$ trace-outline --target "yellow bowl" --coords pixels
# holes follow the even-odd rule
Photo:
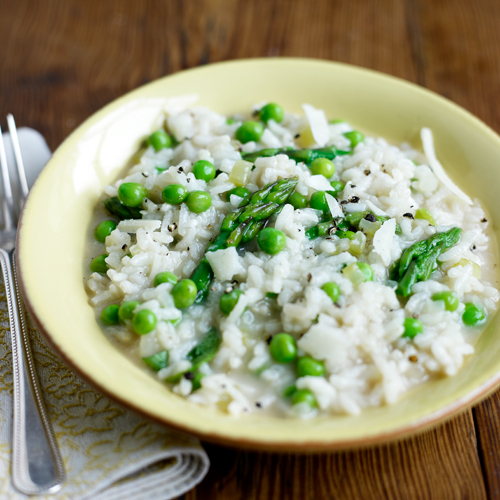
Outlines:
[[[406,141],[419,148],[419,131],[423,125],[433,129],[438,156],[451,177],[473,197],[478,197],[490,214],[500,213],[500,197],[497,192],[500,168],[500,138],[484,124],[463,109],[435,94],[407,82],[378,73],[346,65],[307,59],[252,59],[211,65],[175,74],[142,87],[109,104],[86,121],[59,147],[33,187],[22,216],[18,242],[18,254],[22,287],[29,309],[48,341],[70,366],[99,390],[133,410],[157,421],[216,442],[256,449],[305,451],[336,449],[375,443],[402,436],[443,420],[481,398],[496,387],[500,379],[500,328],[498,315],[491,321],[477,343],[476,351],[456,376],[428,383],[394,405],[371,409],[356,417],[348,416],[321,417],[311,420],[283,419],[252,415],[237,418],[215,410],[193,404],[172,393],[161,383],[135,366],[110,344],[98,325],[84,289],[84,253],[93,211],[104,186],[118,178],[126,162],[144,137],[157,126],[162,103],[169,97],[192,94],[199,94],[199,103],[222,113],[246,112],[253,103],[267,100],[279,102],[288,111],[299,112],[303,102],[325,109],[327,116],[344,118],[356,127],[398,143]],[[500,236],[493,221],[495,239]]]

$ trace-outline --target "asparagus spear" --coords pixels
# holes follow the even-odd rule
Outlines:
[[[132,219],[141,219],[142,215],[140,209],[136,207],[128,207],[122,204],[118,199],[118,197],[113,197],[107,199],[103,201],[104,208],[112,215],[116,217],[121,220]]]
[[[267,223],[270,216],[278,212],[294,190],[299,177],[292,177],[269,184],[251,196],[247,196],[241,203],[239,207],[226,216],[221,226],[221,232],[215,241],[208,246],[205,253],[233,246],[237,246],[243,242],[247,242],[254,238]],[[197,285],[198,293],[194,303],[199,304],[205,300],[208,295],[210,284],[214,275],[212,270],[205,256],[190,277]]]
[[[207,298],[209,291],[209,287],[214,275],[213,271],[206,257],[203,258],[193,272],[190,279],[194,282],[197,288],[197,295],[195,300],[195,304],[200,304]],[[221,249],[226,248],[230,233],[226,231],[223,231],[210,243],[206,249],[205,253],[215,251]]]
[[[205,256],[200,262],[192,274],[190,279],[195,283],[197,290],[197,294],[195,300],[195,304],[199,304],[203,302],[207,297],[209,292],[209,287],[214,275],[213,270]]]
[[[413,260],[416,260],[420,255],[424,254],[429,244],[429,240],[423,240],[414,244],[406,249],[403,253],[400,259],[399,264],[395,269],[395,276],[396,280],[404,275]]]
[[[169,351],[165,350],[161,352],[151,356],[142,358],[145,363],[151,368],[156,371],[160,370],[168,365]]]
[[[268,157],[275,156],[279,154],[284,154],[298,163],[303,162],[310,165],[316,158],[326,158],[331,160],[339,155],[349,154],[349,151],[342,151],[332,146],[318,149],[308,149],[294,150],[288,147],[287,148],[275,149],[269,148],[254,152],[242,154],[242,158],[248,161],[255,162],[256,159],[260,157]]]
[[[236,247],[237,246],[241,243],[244,232],[246,228],[250,223],[252,221],[246,221],[241,224],[238,225],[231,233],[228,238],[226,243],[227,247],[231,247],[232,246]]]
[[[213,359],[222,341],[221,335],[217,328],[212,327],[204,336],[198,344],[188,353],[186,357],[192,364],[190,371],[196,370],[203,363],[208,362]]]
[[[221,232],[208,246],[205,252],[205,253],[209,252],[213,252],[217,250],[226,248],[226,243],[229,236],[229,232]]]
[[[405,297],[411,294],[412,285],[417,282],[424,281],[428,279],[437,265],[437,258],[444,252],[459,242],[462,231],[460,228],[453,228],[448,231],[441,233],[437,233],[428,239],[416,243],[404,251],[400,260],[399,265],[395,267],[393,275],[399,282],[396,293]]]
[[[238,210],[234,211],[233,211],[228,214],[227,214],[222,223],[221,228],[221,232],[224,231],[231,231],[235,229],[238,225],[239,223],[238,218],[244,211],[243,207]]]
[[[275,213],[280,206],[280,203],[271,202],[255,205],[249,205],[245,211],[239,216],[239,221],[244,222],[250,219],[257,220],[261,220],[269,217]]]
[[[256,192],[251,196],[246,197],[240,204],[239,207],[244,207],[248,205],[255,205],[263,202],[267,196],[272,190],[272,189],[278,185],[278,181],[274,183],[270,183],[260,190]]]
[[[170,383],[178,383],[184,373],[193,372],[198,369],[201,364],[211,361],[215,355],[222,341],[221,335],[218,329],[214,327],[211,327],[197,345],[191,349],[186,356],[187,360],[191,361],[191,367],[184,372],[175,374],[167,378],[166,381]]]
[[[259,220],[252,221],[246,226],[242,236],[241,242],[244,243],[250,241],[257,236],[257,235],[268,223],[269,219],[263,219]]]
[[[448,231],[435,234],[426,240],[419,241],[405,250],[402,255],[400,261],[398,271],[400,278],[404,275],[409,266],[412,261],[417,259],[420,256],[425,254],[434,248],[443,244],[443,251],[455,245],[459,241],[462,231],[460,228],[453,228]]]

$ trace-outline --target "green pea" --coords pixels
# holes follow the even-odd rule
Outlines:
[[[111,304],[104,308],[101,314],[101,319],[104,324],[109,326],[117,324],[119,320],[119,306],[116,304]]]
[[[279,296],[277,295],[279,294],[271,292],[267,292],[266,295],[267,298],[271,299],[275,299]]]
[[[341,181],[333,181],[329,184],[331,184],[333,191],[332,196],[337,197],[340,192],[344,190],[345,186]]]
[[[292,336],[286,333],[280,333],[272,337],[269,347],[271,356],[274,360],[279,363],[287,363],[293,361],[297,356],[297,348],[295,340]]]
[[[364,136],[361,132],[357,131],[350,131],[352,132],[347,132],[343,134],[346,138],[350,140],[351,144],[351,148],[353,148],[358,144],[364,140]]]
[[[230,118],[230,117],[226,119],[226,123],[227,125],[231,125],[237,122],[237,120],[233,118]]]
[[[174,300],[175,307],[179,309],[184,308],[191,306],[194,302],[196,298],[197,292],[197,288],[195,284],[192,280],[188,279],[183,279],[174,286],[171,293]]]
[[[413,318],[405,318],[404,325],[404,330],[403,337],[414,338],[418,334],[423,332],[423,326],[422,322],[417,319]]]
[[[143,361],[151,368],[155,371],[158,371],[164,368],[168,365],[168,360],[169,354],[167,350],[161,352],[151,356],[142,358]]]
[[[167,167],[162,167],[156,166],[155,168],[160,174],[164,172],[169,168]]]
[[[174,205],[182,203],[186,199],[187,195],[187,191],[183,185],[177,184],[172,184],[164,187],[162,191],[162,198],[165,203],[173,204]]]
[[[332,177],[335,172],[335,167],[332,161],[326,158],[317,158],[312,162],[311,167],[311,171],[312,175],[322,175],[327,178]]]
[[[107,220],[102,222],[96,227],[94,232],[95,238],[98,242],[104,243],[107,236],[111,235],[111,232],[115,230],[117,226],[116,223],[110,220]]]
[[[271,255],[274,255],[280,252],[285,248],[286,244],[286,237],[284,233],[279,230],[272,228],[266,228],[258,233],[257,238],[257,242],[261,250]]]
[[[345,120],[339,119],[334,119],[329,121],[330,124],[334,124],[345,123]]]
[[[157,318],[155,314],[151,311],[147,309],[142,309],[133,316],[132,323],[133,328],[136,333],[140,335],[148,334],[155,329],[157,322]]]
[[[131,207],[135,207],[140,206],[147,194],[147,190],[141,184],[133,182],[127,182],[120,185],[118,189],[118,198],[121,203],[126,206]]]
[[[310,202],[310,206],[316,210],[320,210],[324,212],[328,212],[329,208],[328,204],[326,200],[326,192],[324,191],[316,191],[311,197]]]
[[[283,108],[279,105],[274,103],[269,103],[261,108],[259,112],[259,117],[265,124],[271,119],[278,123],[282,122],[284,117],[284,112]]]
[[[211,207],[211,198],[210,194],[204,191],[193,191],[189,193],[186,199],[186,204],[190,211],[194,213],[201,213],[207,210]]]
[[[486,319],[486,315],[484,309],[477,306],[472,303],[465,303],[465,310],[462,315],[462,319],[465,325],[470,327],[479,325],[483,323]]]
[[[366,281],[373,281],[373,271],[370,265],[366,263],[362,262],[357,262],[357,265],[366,277]]]
[[[162,272],[157,274],[154,279],[154,286],[156,287],[161,284],[164,283],[170,283],[175,285],[178,281],[178,277],[174,274],[170,272],[166,271],[167,272]]]
[[[317,407],[317,403],[316,399],[314,395],[310,390],[306,389],[298,390],[292,395],[292,404],[295,405],[301,403],[306,403],[309,407],[313,408]]]
[[[338,300],[341,294],[340,287],[335,283],[331,282],[327,282],[320,288],[324,291],[325,291],[332,300],[335,304]]]
[[[311,376],[323,376],[325,371],[323,362],[308,356],[304,356],[297,360],[297,371],[298,377]]]
[[[436,293],[432,296],[432,300],[437,301],[442,300],[445,305],[445,309],[452,312],[456,310],[459,304],[459,300],[457,294],[453,292],[449,291],[444,291]]]
[[[193,172],[196,178],[196,179],[203,180],[208,182],[214,179],[216,175],[216,171],[214,165],[210,162],[206,160],[200,160],[195,162],[193,166]]]
[[[293,385],[285,388],[283,392],[283,396],[287,398],[287,397],[291,397],[297,390],[296,386],[294,385]]]
[[[435,220],[430,211],[424,208],[420,208],[416,210],[415,215],[415,219],[420,219],[425,220],[429,222],[429,224],[436,226],[437,224]]]
[[[262,124],[258,122],[254,121],[245,121],[236,131],[235,136],[237,140],[244,144],[251,141],[259,141],[264,132],[264,128]]]
[[[226,193],[226,201],[230,202],[230,197],[231,195],[235,195],[242,198],[246,198],[250,193],[250,192],[247,188],[239,186],[232,189]]]
[[[108,254],[103,254],[93,259],[90,265],[90,271],[100,273],[105,275],[108,269],[108,266],[105,260],[108,256]]]
[[[119,309],[118,315],[120,320],[123,322],[132,319],[135,308],[140,305],[140,302],[136,301],[127,301],[123,303],[122,303]]]
[[[172,145],[172,137],[163,130],[159,130],[154,132],[149,136],[147,140],[147,144],[153,147],[156,151],[160,151],[161,149],[170,148]]]
[[[238,301],[240,296],[243,292],[239,289],[235,289],[229,293],[225,293],[225,294],[221,296],[220,303],[220,309],[223,314],[229,315],[236,305]]]
[[[292,193],[288,199],[288,203],[290,203],[294,208],[295,209],[299,209],[306,208],[309,204],[307,197],[302,195],[296,191]]]

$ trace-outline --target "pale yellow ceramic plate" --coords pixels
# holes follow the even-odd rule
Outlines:
[[[305,420],[284,420],[254,415],[236,418],[221,412],[192,404],[170,392],[165,386],[135,366],[110,344],[98,326],[84,289],[84,249],[93,210],[104,186],[118,178],[125,163],[144,137],[157,126],[161,106],[167,98],[198,93],[200,103],[222,113],[246,111],[257,101],[277,101],[289,111],[299,112],[304,101],[325,110],[328,117],[343,117],[356,127],[396,142],[408,141],[419,148],[419,130],[423,125],[433,129],[438,156],[451,177],[473,197],[478,197],[490,214],[500,214],[500,138],[490,129],[463,109],[436,95],[406,82],[374,72],[346,65],[306,59],[255,59],[211,65],[179,73],[144,86],[113,102],[87,120],[58,149],[35,184],[23,213],[19,235],[18,251],[23,289],[30,310],[51,345],[77,372],[104,393],[134,410],[158,421],[213,441],[239,446],[271,450],[326,450],[374,443],[401,436],[438,422],[474,402],[497,386],[500,380],[500,323],[497,315],[478,341],[476,352],[456,376],[427,384],[396,404],[370,410],[357,417],[346,416]],[[500,235],[493,217],[495,239]]]

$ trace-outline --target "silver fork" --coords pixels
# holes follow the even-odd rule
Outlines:
[[[24,309],[22,303],[18,284],[14,248],[18,215],[28,193],[28,187],[15,124],[13,116],[9,114],[7,120],[19,177],[19,203],[15,207],[1,128],[0,129],[0,162],[3,193],[2,211],[4,227],[0,232],[0,260],[5,286],[11,334],[13,366],[13,382],[14,388],[13,413],[12,465],[11,469],[12,484],[18,491],[29,495],[45,493],[53,493],[59,490],[65,478],[65,473],[61,457],[45,407],[39,385],[30,344]]]

